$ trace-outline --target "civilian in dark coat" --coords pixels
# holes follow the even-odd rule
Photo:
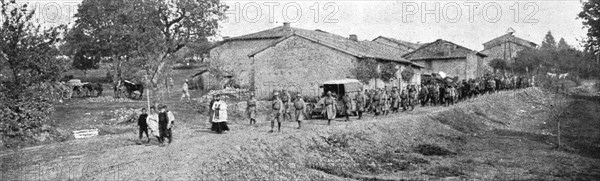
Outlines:
[[[141,111],[143,112],[139,115],[138,119],[139,133],[139,141],[141,141],[137,144],[141,144],[142,142],[143,134],[145,134],[147,138],[147,143],[149,143],[150,139],[148,135],[148,125],[146,121],[146,120],[148,116],[146,108],[142,108]]]

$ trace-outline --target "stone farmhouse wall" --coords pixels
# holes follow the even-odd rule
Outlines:
[[[503,43],[497,46],[492,47],[488,49],[482,51],[482,53],[489,56],[485,58],[483,63],[486,69],[491,69],[493,68],[489,67],[489,62],[494,59],[504,59],[506,58],[507,63],[511,63],[514,62],[514,57],[516,57],[518,52],[522,50],[527,49],[528,47],[511,42],[507,43]]]
[[[255,69],[255,85],[257,98],[267,98],[271,96],[273,91],[285,89],[291,92],[298,92],[303,95],[312,96],[318,96],[323,92],[319,87],[324,81],[353,77],[351,71],[358,58],[297,36],[294,36],[287,39],[266,50],[256,54],[253,58]]]
[[[252,76],[252,61],[247,55],[256,50],[264,47],[272,43],[275,40],[269,39],[263,40],[242,40],[230,41],[226,42],[219,46],[214,48],[210,52],[210,56],[209,61],[215,61],[210,63],[215,64],[223,66],[224,69],[228,71],[234,75],[234,79],[242,86],[251,86]]]

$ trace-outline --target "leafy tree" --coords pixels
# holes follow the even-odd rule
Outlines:
[[[555,39],[552,34],[551,31],[547,31],[549,32],[546,34],[541,46],[541,49],[544,50],[553,50],[557,48],[557,45]]]
[[[525,49],[523,50],[518,52],[516,58],[515,56],[515,60],[511,66],[515,72],[521,73],[525,73],[529,72],[532,73],[536,72],[545,71],[544,69],[549,66],[547,61],[549,56],[539,49]]]
[[[50,128],[43,126],[48,124],[49,118],[53,111],[52,98],[57,93],[62,93],[64,87],[51,81],[60,78],[60,73],[65,71],[70,64],[68,59],[59,57],[59,51],[55,45],[60,41],[59,35],[64,27],[57,27],[46,29],[34,25],[32,19],[35,12],[28,9],[26,4],[19,5],[13,1],[0,0],[0,70],[9,69],[12,73],[12,81],[0,83],[0,140],[0,146],[13,146],[25,144],[32,142],[39,138],[42,132],[52,132]]]
[[[586,51],[592,52],[597,55],[600,50],[600,0],[588,0],[588,2],[584,3],[582,7],[582,11],[578,14],[578,18],[583,20],[583,24],[584,28],[588,29],[587,38],[585,41],[585,45]]]
[[[538,49],[529,49],[523,50],[518,53],[512,66],[517,73],[540,73],[544,73],[547,71],[558,73],[570,72],[572,75],[576,74],[581,77],[586,78],[596,77],[600,76],[600,64],[596,61],[594,61],[594,55],[590,53],[571,48],[567,49],[544,50]]]
[[[25,86],[33,83],[58,79],[61,73],[67,69],[69,64],[66,59],[58,58],[59,52],[55,45],[60,40],[59,35],[65,26],[54,27],[47,29],[42,29],[40,25],[35,26],[31,21],[35,12],[28,9],[27,4],[19,5],[13,1],[7,2],[0,0],[1,5],[0,10],[0,43],[0,61],[3,61],[1,69],[6,65],[12,73],[13,83]]]
[[[407,81],[407,82],[411,80],[415,74],[414,68],[413,70],[411,67],[408,67],[402,71],[401,74],[403,81]]]
[[[398,69],[396,69],[396,65],[394,63],[388,62],[386,63],[380,63],[381,72],[380,74],[380,78],[384,81],[389,81],[393,79],[397,78],[396,75]]]
[[[488,64],[488,66],[492,67],[494,69],[494,73],[496,73],[497,70],[507,70],[509,67],[508,62],[502,59],[492,59]]]
[[[166,1],[154,0],[84,0],[81,5],[76,16],[75,28],[83,32],[94,32],[84,34],[91,39],[87,43],[103,42],[98,50],[106,50],[101,55],[117,57],[126,61],[131,65],[142,67],[149,78],[149,83],[156,87],[159,81],[160,76],[164,74],[166,69],[174,60],[171,56],[189,43],[199,41],[216,34],[218,22],[224,18],[224,12],[227,7],[223,5],[217,0],[208,0],[204,1],[192,0]]]
[[[73,61],[72,65],[73,67],[81,70],[84,71],[84,75],[87,76],[87,71],[93,69],[98,69],[100,60],[99,57],[91,56],[92,55],[87,55],[86,52],[79,50],[73,57]]]
[[[571,49],[571,46],[567,44],[565,40],[563,39],[565,38],[561,38],[558,43],[557,46],[558,49],[560,50],[564,50]]]
[[[353,75],[357,78],[356,79],[366,84],[371,80],[377,78],[381,75],[378,74],[377,69],[378,64],[376,61],[372,60],[359,60],[356,64],[354,69],[353,67],[352,71]]]

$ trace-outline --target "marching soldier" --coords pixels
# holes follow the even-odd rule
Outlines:
[[[391,109],[393,113],[397,113],[399,109],[400,96],[396,87],[394,87],[392,91],[391,98]]]
[[[356,106],[356,110],[358,114],[358,119],[359,121],[362,117],[362,115],[365,110],[366,105],[365,105],[367,101],[367,97],[364,93],[362,89],[360,89],[358,94],[355,96]]]
[[[427,103],[428,96],[429,92],[428,91],[428,87],[425,85],[423,83],[419,93],[419,97],[422,107],[424,107]]]
[[[331,125],[331,121],[336,117],[337,106],[337,102],[335,98],[331,92],[329,90],[327,93],[327,97],[325,97],[324,101],[325,107],[324,112],[325,116],[328,120],[328,125]]]
[[[284,111],[285,106],[284,106],[282,101],[279,97],[279,93],[275,91],[274,96],[274,100],[272,101],[272,105],[271,118],[272,116],[271,125],[271,130],[268,132],[270,133],[274,132],[274,126],[276,120],[278,124],[278,132],[282,131],[281,130],[281,120],[284,113],[283,111]]]
[[[374,111],[374,115],[376,116],[380,114],[381,112],[381,101],[380,103],[381,97],[381,93],[379,89],[377,89],[376,91],[375,89],[372,99],[372,105],[371,103],[372,108]]]
[[[439,93],[440,86],[436,83],[434,83],[432,87],[432,91],[430,91],[431,95],[432,95],[432,99],[431,101],[432,105],[436,106],[439,102],[439,97],[440,91]]]
[[[292,111],[291,100],[291,96],[287,90],[283,90],[283,94],[281,95],[281,99],[283,103],[284,106],[283,111],[283,121],[289,120],[292,121],[292,115],[291,117]]]
[[[381,106],[380,106],[382,111],[382,115],[386,115],[388,114],[389,106],[389,98],[387,90],[382,90],[382,95],[380,97],[380,101],[379,101]]]
[[[494,79],[490,77],[488,81],[487,80],[487,84],[488,90],[486,91],[490,94],[495,93],[495,86],[496,84]]]
[[[406,111],[407,110],[408,102],[409,101],[408,98],[408,94],[407,94],[405,89],[403,89],[400,95],[401,105],[401,106],[403,109],[403,111]]]
[[[304,119],[305,109],[305,103],[300,94],[298,94],[296,99],[295,100],[294,104],[295,112],[295,116],[296,120],[298,123],[298,128],[296,129],[301,129],[301,123]]]
[[[344,110],[345,120],[346,122],[350,121],[349,118],[350,114],[352,114],[352,100],[349,95],[349,93],[350,92],[346,91],[342,99],[343,104],[344,106]]]
[[[411,106],[411,111],[414,110],[414,105],[417,104],[417,94],[416,96],[417,91],[415,85],[411,85],[408,91],[409,101],[408,100],[409,104],[410,108]]]

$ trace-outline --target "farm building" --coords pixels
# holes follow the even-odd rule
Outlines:
[[[452,77],[457,76],[461,79],[465,79],[474,78],[483,75],[483,58],[487,56],[481,53],[456,44],[442,39],[439,39],[431,43],[422,46],[416,50],[405,55],[404,58],[408,59],[425,67],[423,73],[426,74],[443,72]]]
[[[398,72],[407,67],[420,69],[421,66],[401,57],[404,52],[397,48],[373,41],[359,41],[356,35],[344,37],[319,30],[308,30],[290,27],[288,22],[282,26],[255,33],[227,39],[220,45],[211,50],[211,61],[217,61],[219,65],[225,65],[239,81],[242,87],[249,86],[255,90],[257,98],[268,98],[274,90],[280,90],[284,89],[310,96],[316,96],[321,94],[319,86],[326,81],[338,79],[354,78],[353,69],[359,61],[375,61],[380,63],[391,63],[397,66]],[[398,81],[397,83],[387,83],[387,85],[397,85],[402,82]],[[386,85],[375,85],[381,87]]]
[[[513,35],[515,31],[512,28],[507,31],[507,34],[501,36],[493,39],[483,44],[484,48],[481,52],[489,57],[484,58],[484,64],[486,68],[491,69],[488,65],[489,62],[494,59],[500,59],[504,60],[509,64],[514,62],[514,59],[519,51],[530,48],[534,48],[537,47],[537,44],[527,40],[522,39]]]
[[[376,38],[371,41],[382,43],[391,46],[395,47],[407,53],[411,52],[419,48],[422,44],[405,41],[387,37],[380,36]]]

